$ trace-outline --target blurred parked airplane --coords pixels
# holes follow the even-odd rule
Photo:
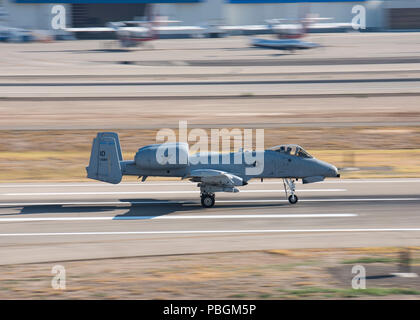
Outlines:
[[[172,33],[187,32],[190,34],[200,35],[207,29],[200,26],[168,26],[165,24],[182,22],[177,20],[167,20],[166,17],[161,17],[153,15],[152,6],[148,5],[146,8],[146,15],[145,20],[131,21],[108,22],[106,27],[94,27],[72,28],[66,28],[65,31],[74,33],[85,32],[96,32],[100,33],[105,32],[115,32],[117,39],[122,47],[135,47],[147,41],[158,40],[160,32]]]
[[[320,45],[316,43],[300,40],[310,31],[348,30],[352,27],[352,23],[336,23],[318,22],[320,21],[329,20],[332,18],[306,17],[300,20],[276,19],[267,20],[267,25],[248,25],[240,26],[224,27],[225,30],[237,30],[258,32],[265,31],[270,31],[275,34],[277,39],[262,39],[258,38],[252,39],[251,44],[256,47],[284,50],[288,50],[292,51],[302,49],[309,49],[319,47]]]
[[[163,20],[155,20],[151,21],[131,21],[109,22],[106,27],[69,28],[65,29],[66,31],[75,33],[80,32],[115,32],[121,46],[124,47],[134,47],[143,43],[143,42],[155,40],[159,38],[159,32],[164,31],[171,33],[187,32],[201,35],[206,30],[204,27],[196,26],[160,26],[160,24],[177,22],[179,21]]]
[[[8,22],[9,14],[4,8],[0,7],[0,41],[13,42],[24,42],[31,41],[33,38],[31,32],[27,30],[19,28],[16,28],[8,26]]]
[[[33,41],[34,39],[32,32],[28,30],[19,28],[15,28],[6,26],[1,26],[0,24],[0,41],[11,42],[26,42]]]

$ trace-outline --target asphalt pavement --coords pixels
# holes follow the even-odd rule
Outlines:
[[[116,186],[99,183],[56,183],[0,184],[0,264],[24,263],[138,256],[164,255],[288,248],[314,248],[384,246],[414,246],[420,244],[420,224],[419,217],[420,193],[420,179],[356,180],[333,180],[307,185],[297,184],[298,204],[290,205],[285,198],[281,180],[252,181],[237,194],[217,194],[215,207],[203,210],[199,201],[199,193],[194,183],[175,181],[150,181],[143,183],[126,182]]]

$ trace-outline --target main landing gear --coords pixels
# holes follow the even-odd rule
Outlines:
[[[295,204],[298,202],[298,198],[296,194],[295,193],[295,187],[294,180],[292,179],[284,178],[283,181],[285,192],[286,194],[286,198],[288,198],[289,203],[291,204]],[[288,193],[290,193],[289,197],[287,197],[288,196]]]
[[[201,203],[204,208],[210,208],[214,206],[215,204],[215,196],[214,192],[219,190],[216,190],[206,185],[202,184],[201,186],[200,184],[201,198]],[[295,204],[298,202],[298,198],[296,194],[295,193],[295,180],[288,178],[284,178],[283,181],[286,197],[288,200],[290,204]]]
[[[215,194],[213,193],[201,193],[201,202],[202,206],[206,208],[210,208],[214,206],[215,202]]]

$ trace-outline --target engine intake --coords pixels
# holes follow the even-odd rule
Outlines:
[[[149,145],[139,149],[134,158],[136,166],[143,169],[177,169],[187,167],[189,164],[189,147],[187,143],[165,143],[161,144],[157,144]]]

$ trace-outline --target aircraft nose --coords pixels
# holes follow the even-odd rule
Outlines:
[[[328,164],[327,163],[326,169],[327,173],[326,177],[340,177],[340,173],[339,175],[338,170],[334,165]]]
[[[340,174],[338,173],[338,169],[333,165],[326,162],[320,161],[318,163],[320,167],[321,175],[325,177],[340,177]]]

